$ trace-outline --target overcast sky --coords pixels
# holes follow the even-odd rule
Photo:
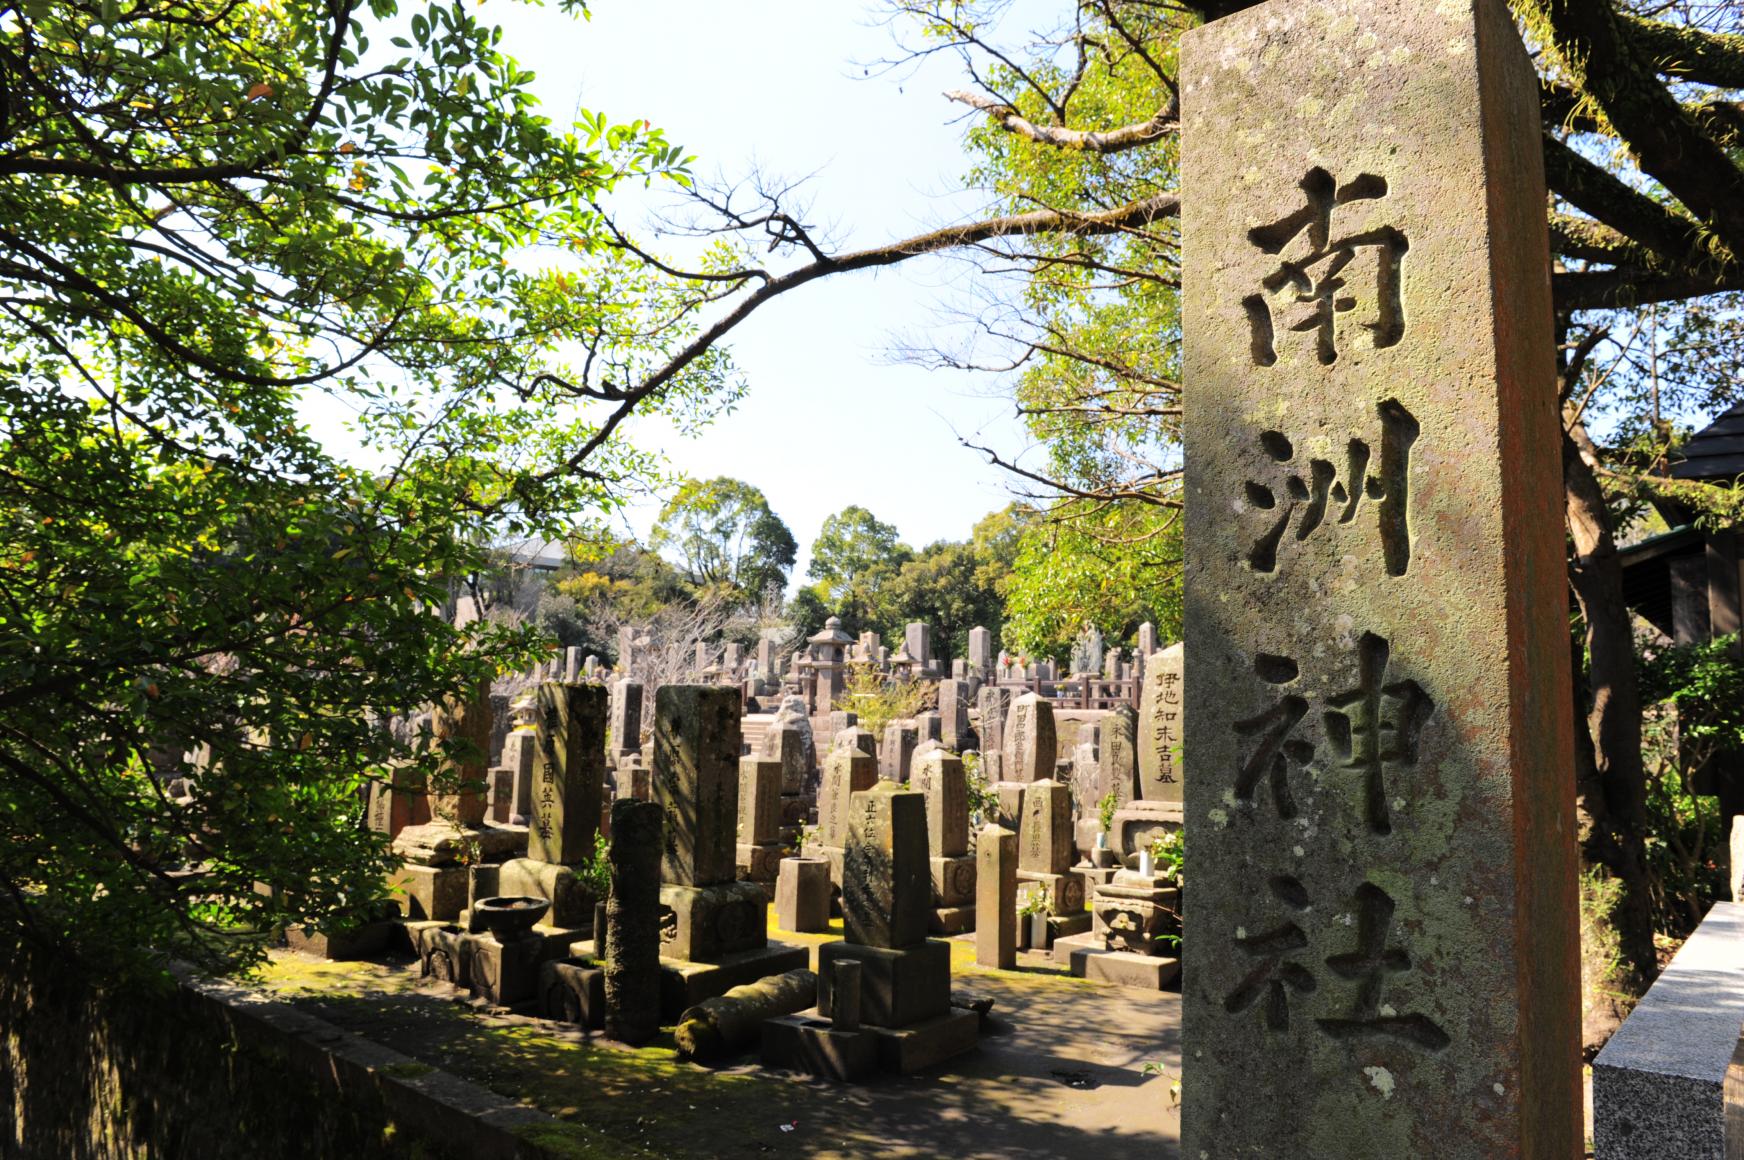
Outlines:
[[[940,92],[964,84],[950,59],[898,76],[864,77],[862,64],[892,53],[892,39],[858,0],[592,0],[590,21],[571,20],[553,7],[491,3],[485,14],[506,26],[505,49],[538,75],[533,88],[554,118],[567,124],[577,106],[606,113],[613,122],[647,118],[696,156],[698,173],[743,173],[753,162],[776,175],[816,175],[808,185],[814,216],[845,249],[884,242],[975,213],[976,203],[959,192],[964,163],[958,110]],[[963,264],[926,260],[871,275],[846,275],[807,287],[766,307],[731,337],[732,354],[749,382],[749,396],[737,410],[691,441],[643,424],[638,434],[694,477],[731,475],[759,486],[802,544],[796,575],[803,575],[809,545],[825,515],[860,503],[894,525],[911,545],[965,537],[976,518],[1009,502],[1004,475],[958,443],[958,434],[1012,450],[1025,444],[1008,402],[989,380],[889,362],[892,346],[941,327],[940,305],[962,295]],[[654,511],[644,508],[633,522],[644,533]]]

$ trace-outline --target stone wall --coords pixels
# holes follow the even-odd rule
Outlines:
[[[0,1157],[36,1160],[203,1160],[246,1155],[256,1160],[338,1156],[354,1158],[538,1158],[549,1154],[532,1140],[556,1125],[548,1117],[334,1027],[281,1002],[225,984],[185,981],[153,994],[109,994],[19,948],[3,947],[0,987]]]

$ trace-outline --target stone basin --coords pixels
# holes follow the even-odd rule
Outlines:
[[[551,900],[530,896],[494,896],[478,900],[472,907],[472,917],[475,928],[491,933],[501,941],[509,941],[525,935],[550,910]]]

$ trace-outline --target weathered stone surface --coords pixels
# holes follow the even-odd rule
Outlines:
[[[827,757],[819,796],[817,841],[820,846],[839,848],[844,846],[850,823],[853,793],[871,788],[878,780],[876,760],[857,746],[835,748]]]
[[[976,958],[978,965],[1000,969],[1013,969],[1016,961],[1016,913],[1018,846],[1018,834],[1000,826],[989,825],[982,828],[977,837]]]
[[[783,792],[796,793],[804,791],[812,766],[812,736],[809,724],[801,715],[779,712],[757,745],[759,755],[778,762]]]
[[[976,626],[970,630],[968,636],[968,661],[982,680],[991,680],[994,675],[994,653],[991,634],[985,627]]]
[[[760,1023],[766,1019],[797,1013],[813,1006],[816,1000],[817,978],[811,970],[802,968],[732,988],[721,996],[706,1000],[682,1013],[674,1037],[680,1056],[709,1062],[756,1041]]]
[[[1073,840],[1070,790],[1066,786],[1050,778],[1027,785],[1023,797],[1019,870],[1046,874],[1063,874],[1072,864]]]
[[[545,925],[557,928],[579,928],[587,926],[591,921],[596,900],[571,867],[530,858],[507,860],[497,868],[496,893],[511,896],[528,896],[548,899],[552,904],[543,921]]]
[[[762,948],[767,944],[766,922],[768,897],[759,883],[738,881],[698,887],[664,882],[659,890],[661,958],[711,963],[733,954]]]
[[[616,682],[611,687],[611,712],[609,726],[611,751],[615,757],[639,752],[641,745],[641,727],[644,692],[642,683],[625,678]]]
[[[842,896],[843,929],[849,942],[872,947],[903,949],[925,941],[931,892],[926,837],[925,801],[921,794],[882,780],[871,788],[854,794],[845,845]]]
[[[740,774],[738,840],[743,843],[758,845],[777,841],[781,820],[782,766],[779,760],[757,757],[744,757],[738,762]]]
[[[665,685],[656,690],[653,780],[655,799],[666,811],[662,881],[681,885],[702,886],[733,881],[735,874],[735,850],[738,819],[739,699],[736,688],[706,685]]]
[[[929,861],[933,896],[932,903],[935,908],[951,908],[974,905],[976,893],[976,862],[973,855],[962,854],[948,857],[933,856]]]
[[[1176,644],[1155,654],[1149,659],[1142,688],[1136,741],[1140,796],[1143,800],[1181,802],[1184,778],[1177,752],[1182,738],[1183,684],[1183,645]]]
[[[431,719],[432,735],[436,744],[446,747],[448,751],[431,786],[430,807],[432,817],[466,827],[482,825],[486,810],[486,778],[492,729],[492,709],[487,682],[471,698],[446,700],[434,708]]]
[[[877,740],[870,731],[856,726],[849,726],[833,734],[831,750],[846,747],[856,748],[876,759],[877,755]]]
[[[1012,701],[1007,720],[1004,739],[1004,777],[1008,780],[1025,783],[1053,777],[1057,757],[1057,741],[1052,702],[1034,693],[1026,693]]]
[[[820,932],[828,929],[832,894],[828,860],[820,858],[799,857],[783,859],[779,867],[775,897],[776,921],[779,929],[796,932]]]
[[[389,769],[387,780],[371,782],[368,803],[368,823],[373,830],[393,838],[409,826],[422,824],[430,820],[428,800],[423,777],[410,768],[396,766]]]
[[[981,751],[985,756],[1003,752],[1005,736],[1005,723],[1008,717],[1013,696],[1010,689],[985,684],[977,695],[977,708],[979,717],[978,736]]]
[[[1137,787],[1137,716],[1131,706],[1123,704],[1110,711],[1100,724],[1097,752],[1096,797],[1085,804],[1085,808],[1093,812],[1097,809],[1103,796],[1112,792],[1119,807],[1138,796]]]
[[[529,856],[552,864],[575,864],[592,856],[600,822],[605,772],[604,767],[608,698],[604,686],[547,682],[538,689],[537,730],[528,844]]]
[[[961,759],[943,749],[935,749],[918,756],[911,774],[911,787],[923,795],[926,803],[928,848],[932,857],[949,857],[966,853],[968,848],[969,809],[967,781]]]
[[[919,742],[918,728],[912,720],[895,720],[887,723],[879,755],[879,777],[890,782],[907,782],[910,773],[912,756]]]
[[[960,679],[948,679],[940,682],[938,711],[941,723],[940,740],[946,748],[958,752],[968,747],[974,738],[970,727],[968,681]]]
[[[658,803],[621,799],[612,804],[613,839],[609,850],[610,888],[606,909],[607,941],[611,954],[604,964],[606,1005],[605,1028],[609,1037],[638,1046],[659,1032],[660,994],[659,880],[663,845],[661,834],[666,813]]]
[[[851,941],[827,943],[818,948],[819,979],[818,1012],[827,1017],[833,1014],[834,963],[853,959],[861,965],[859,1004],[861,1021],[868,1026],[900,1027],[943,1014],[950,1009],[950,946],[942,941],[923,939],[901,949],[863,945]]]
[[[1186,751],[1196,774],[1184,787],[1192,864],[1183,944],[1184,1157],[1574,1157],[1581,1153],[1577,916],[1564,536],[1537,79],[1503,0],[1272,0],[1185,34],[1181,48],[1186,598]]]

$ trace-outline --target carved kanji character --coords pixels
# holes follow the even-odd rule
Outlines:
[[[1317,1020],[1318,1027],[1337,1039],[1391,1038],[1431,1050],[1439,1050],[1451,1043],[1450,1037],[1428,1017],[1420,1014],[1400,1015],[1382,1011],[1382,992],[1387,975],[1407,972],[1413,967],[1409,956],[1403,948],[1387,946],[1395,905],[1394,900],[1379,887],[1366,882],[1355,890],[1357,913],[1357,950],[1328,957],[1324,963],[1338,977],[1358,985],[1349,1017]]]
[[[1385,638],[1365,631],[1358,645],[1359,674],[1358,687],[1327,699],[1330,710],[1324,717],[1327,737],[1341,761],[1339,768],[1362,773],[1365,781],[1365,815],[1371,830],[1378,834],[1391,833],[1391,817],[1387,798],[1386,765],[1415,766],[1422,725],[1433,709],[1433,702],[1416,681],[1408,680],[1384,683],[1391,650]]]
[[[1258,737],[1257,743],[1240,768],[1234,786],[1236,799],[1251,807],[1255,804],[1255,795],[1261,781],[1268,780],[1274,805],[1280,817],[1286,819],[1295,817],[1297,811],[1289,781],[1289,764],[1305,765],[1313,757],[1314,746],[1290,735],[1309,710],[1305,697],[1292,693],[1283,696],[1269,708],[1253,716],[1234,722],[1232,728],[1241,737]],[[1300,670],[1293,659],[1261,653],[1255,657],[1254,672],[1269,684],[1286,685],[1296,680]]]
[[[1289,992],[1313,993],[1318,983],[1310,970],[1292,958],[1309,945],[1306,934],[1295,921],[1287,921],[1259,935],[1237,935],[1235,945],[1259,962],[1224,1000],[1225,1011],[1232,1015],[1247,1011],[1264,999],[1263,1019],[1269,1030],[1286,1031],[1289,1023]],[[1311,904],[1303,885],[1292,876],[1278,876],[1271,881],[1272,892],[1284,904],[1298,911],[1306,911]]]

